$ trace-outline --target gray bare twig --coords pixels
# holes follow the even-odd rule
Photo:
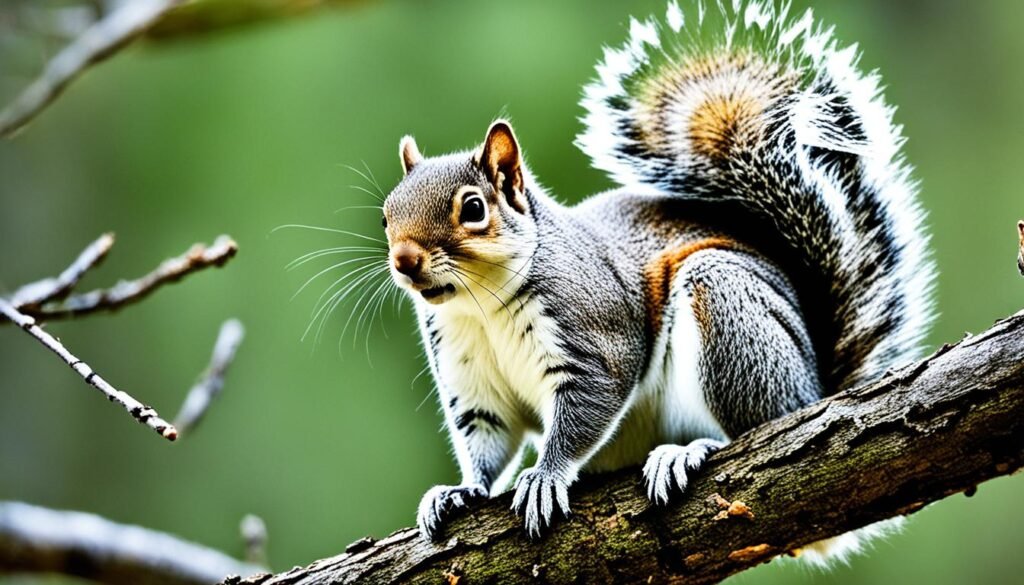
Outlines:
[[[11,137],[24,127],[52,102],[80,75],[93,65],[106,59],[141,36],[151,40],[161,40],[211,32],[260,22],[287,19],[329,6],[353,4],[352,0],[271,0],[226,2],[219,0],[84,0],[79,5],[65,6],[39,6],[27,0],[16,3],[18,19],[29,25],[34,35],[58,41],[73,39],[50,60],[35,80],[10,104],[0,112],[0,137]],[[0,1],[0,37],[4,34],[4,9],[11,10]]]
[[[139,422],[148,426],[167,439],[173,442],[177,437],[177,432],[174,426],[161,418],[154,409],[141,403],[130,395],[113,387],[87,364],[68,351],[62,343],[42,329],[33,317],[23,314],[7,301],[0,297],[0,314],[20,327],[57,355],[89,384],[101,392],[111,401],[120,405]]]
[[[37,307],[27,306],[19,308],[22,312],[37,319],[44,321],[80,316],[98,311],[112,311],[143,299],[163,285],[177,281],[189,274],[210,267],[223,265],[237,253],[237,244],[227,236],[219,236],[211,246],[207,247],[201,244],[196,244],[187,252],[180,256],[166,260],[150,273],[136,280],[121,282],[109,289],[101,289],[81,294],[74,295],[61,302],[55,303],[47,303]]]
[[[209,366],[202,377],[190,390],[174,423],[179,435],[188,434],[197,426],[214,400],[220,393],[223,387],[225,375],[244,336],[244,328],[239,320],[231,319],[222,325],[214,348]]]
[[[88,246],[71,265],[57,277],[43,280],[19,288],[10,299],[0,298],[0,325],[9,321],[16,324],[57,355],[89,384],[104,394],[110,401],[118,403],[139,422],[152,428],[165,438],[174,441],[179,433],[175,426],[160,417],[154,409],[143,404],[130,395],[114,387],[41,327],[40,321],[86,314],[102,310],[114,310],[144,298],[162,285],[179,280],[188,274],[212,266],[221,266],[237,253],[237,245],[230,237],[220,236],[210,248],[197,243],[184,255],[166,260],[156,269],[140,279],[121,282],[110,289],[102,289],[60,300],[71,293],[83,275],[102,260],[113,246],[114,237],[106,233]],[[221,390],[225,373],[243,336],[243,328],[237,320],[230,320],[222,327],[210,366],[204,377],[189,394],[179,416],[187,427],[194,427],[213,399]]]
[[[0,112],[0,136],[8,137],[25,125],[63,91],[67,85],[91,65],[102,60],[144,32],[165,13],[184,0],[133,0],[120,3],[118,8],[87,28],[84,33],[72,42],[47,63],[42,73],[10,105]]]
[[[209,585],[229,575],[252,575],[263,571],[262,567],[234,559],[218,551],[163,533],[135,526],[118,524],[94,515],[80,512],[57,511],[17,502],[0,502],[0,574],[14,572],[41,572],[69,574],[113,585]]]
[[[77,259],[57,277],[49,278],[22,286],[11,296],[10,303],[20,311],[24,311],[28,307],[37,307],[43,303],[63,299],[74,288],[85,273],[103,260],[114,244],[114,236],[110,232],[101,236],[82,251]]]

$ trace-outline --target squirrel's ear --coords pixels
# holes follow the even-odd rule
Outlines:
[[[406,176],[411,172],[414,166],[420,162],[423,158],[412,136],[406,135],[401,139],[399,151],[404,173]]]
[[[498,120],[491,125],[480,154],[479,164],[496,190],[503,193],[511,206],[522,213],[526,211],[526,202],[520,149],[517,140],[509,123],[503,120]]]

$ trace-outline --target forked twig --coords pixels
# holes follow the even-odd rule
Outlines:
[[[44,321],[80,316],[98,311],[112,311],[141,300],[163,285],[175,282],[189,274],[206,268],[222,266],[237,253],[237,244],[227,236],[219,236],[211,246],[207,247],[201,244],[196,244],[187,252],[180,256],[166,260],[150,273],[136,280],[123,281],[111,288],[95,290],[87,293],[74,295],[61,302],[44,304],[40,306],[18,306],[19,310],[28,315]]]
[[[40,323],[45,320],[87,314],[103,310],[114,310],[144,298],[164,284],[176,281],[193,272],[212,266],[221,266],[237,253],[237,244],[228,236],[221,236],[209,247],[197,243],[185,254],[165,261],[153,271],[139,279],[121,282],[110,289],[102,289],[67,298],[85,273],[100,262],[110,250],[114,242],[113,234],[105,234],[88,246],[69,267],[56,277],[42,280],[20,288],[9,298],[0,298],[0,324],[9,321],[16,324],[57,355],[89,384],[104,394],[110,401],[118,403],[139,422],[152,428],[165,438],[174,441],[179,433],[176,427],[160,417],[154,409],[143,404],[127,393],[117,389],[95,372],[93,368],[70,352],[59,340],[45,331]],[[242,337],[243,329],[239,321],[231,320],[224,324],[209,368],[203,380],[192,389],[179,416],[187,428],[195,425],[223,386],[224,375]]]

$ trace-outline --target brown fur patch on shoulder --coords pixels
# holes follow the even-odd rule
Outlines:
[[[709,249],[741,249],[740,243],[725,237],[708,237],[664,249],[653,257],[644,267],[644,276],[647,305],[648,325],[653,337],[657,335],[662,325],[664,311],[668,302],[673,281],[682,264],[695,253]]]

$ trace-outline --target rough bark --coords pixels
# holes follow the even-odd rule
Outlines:
[[[972,494],[977,483],[1018,470],[1024,462],[1024,315],[1022,311],[983,333],[942,348],[932,356],[865,387],[842,393],[750,431],[712,458],[687,493],[665,508],[648,504],[637,468],[585,479],[572,489],[573,515],[537,542],[527,540],[519,520],[509,512],[510,494],[476,506],[452,523],[443,542],[429,545],[412,529],[401,530],[378,542],[367,539],[351,544],[346,553],[280,574],[257,576],[241,582],[251,585],[353,583],[476,583],[661,582],[712,583],[804,545],[891,517],[909,514],[932,502],[958,492]]]

